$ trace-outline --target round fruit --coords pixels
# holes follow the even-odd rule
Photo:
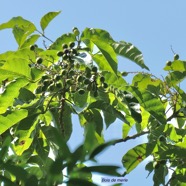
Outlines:
[[[30,50],[33,51],[35,50],[35,45],[30,45]]]
[[[108,84],[107,83],[103,83],[103,87],[106,88],[108,87]]]
[[[62,51],[58,51],[57,54],[57,56],[62,57],[64,53]]]
[[[67,71],[66,70],[62,70],[61,73],[62,76],[67,74]]]
[[[179,55],[177,54],[174,55],[174,60],[178,60],[179,59]]]
[[[75,36],[78,36],[80,33],[77,27],[74,27],[72,30]]]
[[[100,82],[104,83],[105,79],[102,75],[100,78]]]
[[[85,79],[84,82],[85,86],[86,85],[90,84],[90,80],[89,79]]]
[[[58,82],[57,84],[56,82],[56,87],[58,88],[62,88],[62,83]]]
[[[126,72],[122,72],[121,75],[123,76],[127,76],[129,74]]]
[[[49,87],[50,92],[51,91],[54,91],[55,89],[55,85],[53,84],[52,83]]]
[[[75,47],[75,43],[74,42],[70,42],[69,45],[70,49],[71,48]]]
[[[80,75],[77,77],[77,81],[80,82],[82,82],[84,79],[84,77]]]
[[[171,66],[172,62],[171,61],[167,61],[166,64],[167,66]]]
[[[43,80],[49,79],[49,76],[47,75],[45,75],[40,78]]]
[[[41,64],[43,61],[44,60],[40,57],[39,56],[36,60],[36,61],[37,64]]]
[[[85,90],[83,89],[79,89],[78,92],[81,96],[82,95],[85,93]]]
[[[58,81],[61,79],[61,76],[59,75],[55,75],[54,78],[57,82]]]
[[[67,60],[68,58],[67,54],[64,54],[63,57],[64,60]]]
[[[63,44],[62,47],[64,49],[68,48],[68,45],[67,44]]]
[[[92,72],[97,72],[97,70],[98,70],[96,66],[95,66],[93,67],[92,68]]]

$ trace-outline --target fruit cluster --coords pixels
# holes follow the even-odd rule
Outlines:
[[[77,92],[82,95],[86,92],[92,92],[94,97],[98,96],[98,91],[100,88],[105,89],[108,87],[107,82],[106,84],[105,79],[99,71],[97,67],[93,65],[91,67],[81,63],[74,57],[78,55],[78,51],[76,45],[75,47],[75,42],[69,42],[71,43],[67,44],[66,43],[62,45],[62,50],[57,52],[57,56],[59,56],[59,61],[56,63],[52,63],[52,65],[48,67],[45,68],[45,73],[40,80],[38,84],[38,86],[36,90],[36,94],[38,94],[47,92],[54,93],[65,91],[66,92],[75,93]],[[36,58],[36,63],[35,67],[41,69],[39,65],[42,65],[43,59],[39,57]],[[34,51],[34,47],[29,48]]]

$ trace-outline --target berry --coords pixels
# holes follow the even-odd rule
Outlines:
[[[104,83],[105,79],[102,75],[100,78],[100,82]]]
[[[121,75],[123,76],[127,76],[129,74],[126,72],[122,72]]]
[[[62,51],[58,51],[57,54],[57,56],[62,57],[64,53]]]
[[[72,30],[75,36],[78,36],[80,33],[77,27],[74,27]]]
[[[39,56],[36,60],[36,61],[37,64],[41,64],[43,61],[44,60],[40,57]]]
[[[179,55],[177,54],[174,55],[174,60],[178,60],[179,59]]]
[[[70,42],[69,45],[70,49],[71,48],[75,47],[75,43],[74,42]]]
[[[108,84],[107,83],[103,83],[103,87],[106,88],[108,87]]]
[[[30,50],[33,51],[35,50],[35,45],[30,45]]]
[[[83,89],[79,89],[78,92],[81,96],[82,95],[85,93],[85,90]]]
[[[93,67],[92,68],[92,72],[97,72],[97,70],[98,70],[96,66],[95,66]]]
[[[64,49],[68,48],[68,45],[67,44],[63,44],[62,47]]]
[[[167,61],[166,64],[167,66],[171,66],[172,62],[171,61]]]
[[[90,84],[90,80],[89,79],[85,79],[84,82],[85,86],[86,85]]]

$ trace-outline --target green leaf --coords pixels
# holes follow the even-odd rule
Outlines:
[[[171,65],[166,65],[164,68],[164,70],[169,71],[174,71],[185,72],[186,70],[186,61],[176,60],[172,62]]]
[[[143,144],[138,145],[131,149],[123,156],[122,161],[123,165],[126,169],[126,173],[128,174],[129,173],[135,168],[146,158],[150,155],[151,151],[150,152],[147,148],[147,144],[145,143]]]
[[[36,28],[34,24],[29,21],[24,19],[20,16],[16,17],[14,17],[10,20],[7,22],[0,25],[0,30],[11,28],[14,28],[15,26],[22,27],[20,26],[28,27],[26,26],[31,26],[35,29],[33,30],[36,30]]]
[[[31,46],[29,45],[33,45],[40,37],[40,35],[36,34],[32,34],[34,35],[29,36],[20,47],[20,49],[22,49]]]
[[[130,43],[128,43],[124,41],[119,41],[121,42],[114,42],[112,45],[112,46],[117,54],[127,58],[132,61],[134,62],[141,67],[146,69],[149,70],[149,69],[144,63],[143,56],[141,52],[133,45]]]
[[[40,25],[42,29],[43,33],[44,31],[48,25],[57,15],[61,13],[61,11],[56,11],[58,12],[49,12],[42,17],[40,21]]]
[[[85,29],[82,35],[82,40],[85,41],[89,40],[95,44],[98,48],[100,50],[101,54],[96,54],[92,56],[96,63],[97,63],[101,70],[106,70],[111,72],[117,74],[117,57],[115,52],[110,44],[113,40],[108,32],[105,31],[100,29],[92,29],[86,28],[88,29]]]
[[[0,115],[0,134],[1,134],[17,123],[26,117],[27,117],[28,111],[23,109],[19,110],[16,110],[12,112],[6,116],[4,116]]]
[[[31,70],[29,66],[28,67],[29,62],[28,60],[20,58],[15,58],[13,59],[7,59],[6,63],[0,68],[0,80],[4,80],[6,78],[13,78],[13,79],[18,77],[22,77],[27,79],[31,79]]]
[[[43,126],[42,129],[43,132],[46,137],[46,138],[48,141],[53,143],[57,145],[60,149],[59,150],[61,154],[62,152],[62,156],[67,159],[71,156],[71,153],[66,143],[66,142],[63,137],[57,129],[51,126]]]
[[[131,92],[139,102],[142,107],[152,115],[150,116],[152,116],[157,119],[160,123],[165,124],[166,122],[164,105],[163,104],[160,100],[159,97],[154,96],[153,94],[148,91],[140,91],[138,87],[137,87],[132,86],[128,87],[129,92]]]
[[[5,177],[6,176],[1,176],[0,174],[0,178],[1,182],[3,182],[5,186],[17,186],[17,184],[12,182],[12,181]]]
[[[7,86],[5,90],[0,96],[0,114],[4,113],[5,111],[6,113],[7,108],[13,105],[14,101],[14,100],[19,94],[19,89],[20,91],[21,87],[23,87],[28,83],[27,80],[23,79],[17,79],[17,80],[12,82]]]
[[[28,115],[27,117],[20,121],[16,129],[15,135],[18,137],[18,141],[17,142],[14,146],[14,149],[17,155],[21,156],[23,152],[29,148],[32,143],[34,135],[31,133],[34,131],[38,122],[37,119],[38,114],[35,114],[30,116]],[[31,135],[32,134],[32,137]]]
[[[24,170],[24,168],[11,164],[11,162],[7,161],[8,162],[4,163],[2,168],[3,168],[7,171],[14,175],[15,176],[17,180],[21,180],[25,181],[28,177],[28,174],[26,170]]]

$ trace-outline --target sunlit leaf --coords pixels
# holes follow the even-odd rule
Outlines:
[[[4,113],[7,109],[8,107],[13,105],[14,101],[14,100],[19,94],[19,90],[27,84],[28,84],[27,80],[23,79],[17,79],[17,80],[12,82],[8,85],[7,85],[6,89],[0,96],[0,114]]]
[[[124,41],[119,41],[121,42],[114,42],[112,45],[114,49],[117,54],[127,58],[130,60],[134,62],[141,67],[146,69],[149,70],[149,69],[144,63],[143,56],[142,54],[135,46],[130,43],[128,43]]]
[[[123,165],[126,169],[126,173],[129,173],[145,159],[149,156],[151,152],[148,152],[147,148],[147,144],[144,143],[144,144],[139,145],[131,149],[123,156],[122,161]]]
[[[22,26],[26,26],[24,27],[31,25],[32,25],[33,28],[36,29],[34,25],[34,24],[29,21],[24,19],[20,16],[16,17],[14,17],[10,20],[7,22],[0,25],[0,30],[4,29],[13,28],[16,26],[20,27]]]
[[[17,123],[26,117],[27,117],[28,112],[26,112],[28,111],[23,109],[21,110],[17,110],[12,112],[6,116],[4,116],[0,115],[0,134],[1,134]]]
[[[186,70],[186,61],[176,60],[172,62],[171,63],[170,65],[166,65],[164,68],[164,70],[169,71],[174,71],[185,72]]]
[[[48,25],[57,15],[61,13],[61,11],[56,11],[58,12],[49,12],[42,17],[40,21],[40,25],[42,29],[43,33],[44,31]]]

